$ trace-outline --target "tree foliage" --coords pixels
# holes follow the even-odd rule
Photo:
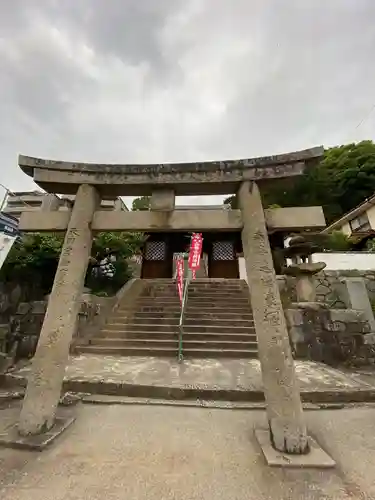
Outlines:
[[[373,237],[366,242],[366,250],[369,252],[375,252],[375,240]]]
[[[297,179],[293,187],[287,191],[277,191],[266,193],[266,197],[270,203],[276,203],[282,206],[299,206],[322,205],[328,223],[331,223],[361,203],[367,198],[373,196],[375,191],[375,144],[371,141],[363,141],[357,144],[351,144],[327,149],[322,162],[314,168],[310,169],[306,174]]]
[[[334,251],[338,252],[343,251],[347,251],[351,250],[356,242],[355,240],[349,237],[340,231],[334,231],[331,233],[320,233],[306,236],[306,239],[312,243],[318,246],[321,251]]]
[[[141,197],[135,198],[132,203],[132,209],[133,211],[144,210],[149,210],[150,204],[150,199],[152,199],[148,196],[143,196]]]
[[[62,235],[48,234],[28,234],[16,241],[0,271],[0,280],[7,282],[16,282],[26,285],[42,295],[49,293],[52,285],[62,245],[63,239]]]
[[[233,209],[234,210],[238,208],[238,200],[237,195],[231,195],[224,200],[223,204],[226,205],[230,205],[231,209]]]
[[[0,279],[4,281],[14,281],[30,285],[41,295],[50,294],[63,243],[63,235],[34,233],[35,234],[25,234],[12,248],[0,272]],[[139,252],[144,240],[143,233],[114,233],[108,232],[99,234],[94,238],[90,262],[86,279],[86,284],[96,292],[115,293],[132,276],[127,260]],[[99,264],[101,260],[110,254],[116,255],[116,262],[114,262],[115,272],[114,276],[110,278],[100,275],[93,277],[91,273],[92,269]]]
[[[262,193],[264,206],[269,207],[277,205],[282,207],[295,206],[305,206],[322,205],[328,225],[367,199],[375,194],[375,143],[371,141],[363,141],[354,145],[354,143],[327,149],[322,162],[314,168],[310,169],[306,174],[296,179],[294,184],[289,190],[282,190],[278,188],[274,188]],[[229,203],[233,208],[237,208],[237,200],[235,195],[226,199],[224,203]]]

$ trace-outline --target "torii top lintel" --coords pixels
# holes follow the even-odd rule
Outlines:
[[[301,151],[279,155],[237,160],[189,163],[148,164],[107,164],[77,163],[49,160],[19,155],[19,165],[26,174],[33,178],[37,184],[48,192],[64,194],[75,194],[79,185],[84,184],[91,184],[96,186],[101,194],[105,197],[150,195],[157,188],[173,189],[177,195],[193,195],[226,194],[235,192],[242,181],[249,180],[256,181],[261,187],[264,183],[279,182],[303,173],[306,168],[315,164],[320,160],[324,152],[323,146]]]

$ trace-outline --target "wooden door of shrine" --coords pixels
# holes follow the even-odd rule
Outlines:
[[[210,278],[218,278],[235,279],[239,278],[239,273],[238,260],[236,257],[234,243],[231,241],[213,241],[209,259],[209,268],[208,270]]]
[[[141,278],[145,279],[166,278],[172,278],[173,268],[173,263],[167,240],[151,240],[146,242],[143,256]]]

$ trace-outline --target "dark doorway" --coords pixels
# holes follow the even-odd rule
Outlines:
[[[214,278],[239,279],[239,273],[238,260],[236,256],[235,247],[234,242],[229,240],[221,240],[217,241],[213,241],[209,255],[208,273],[210,278]]]
[[[172,260],[173,256],[170,250],[169,239],[165,236],[159,237],[155,236],[146,241],[143,256],[141,278],[145,279],[166,278],[172,278],[173,268],[173,262]]]

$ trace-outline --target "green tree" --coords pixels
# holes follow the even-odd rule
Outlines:
[[[237,209],[238,207],[238,200],[236,195],[231,195],[224,200],[223,204],[226,205],[230,205],[231,209]]]
[[[292,188],[285,190],[277,189],[270,190],[264,195],[269,204],[277,203],[281,206],[297,206],[322,205],[328,223],[332,222],[374,194],[375,190],[375,144],[371,141],[363,141],[357,144],[351,144],[330,148],[325,151],[324,158],[321,163],[296,180]]]
[[[0,280],[7,282],[16,282],[27,285],[31,292],[36,298],[41,297],[50,292],[52,285],[63,241],[63,236],[54,234],[26,234],[14,244],[7,258],[0,271]]]
[[[366,250],[369,252],[375,252],[375,240],[373,237],[366,242]]]
[[[238,198],[236,194],[235,194],[226,198],[223,203],[225,205],[230,205],[231,209],[237,209],[239,208],[238,203]],[[263,203],[266,208],[280,208],[280,205],[276,203],[269,204],[265,201],[267,200],[263,200]]]
[[[0,279],[4,281],[12,281],[26,284],[33,289],[34,298],[50,293],[63,243],[63,235],[34,233],[36,234],[25,234],[13,247],[0,272]],[[140,251],[144,241],[143,233],[114,233],[108,232],[98,234],[94,239],[92,247],[92,255],[88,268],[86,283],[95,292],[115,293],[121,286],[127,282],[131,275],[127,260]],[[94,277],[91,272],[107,254],[116,254],[115,273],[113,277],[108,278],[98,273]]]
[[[133,211],[144,210],[149,210],[150,204],[150,197],[148,196],[144,196],[136,198],[135,198],[132,203],[132,209]]]
[[[357,242],[358,241],[354,238],[349,237],[340,231],[334,231],[331,233],[316,233],[310,234],[308,233],[304,235],[306,240],[310,242],[318,248],[316,251],[338,251],[336,252],[345,251],[349,251],[354,248]]]

